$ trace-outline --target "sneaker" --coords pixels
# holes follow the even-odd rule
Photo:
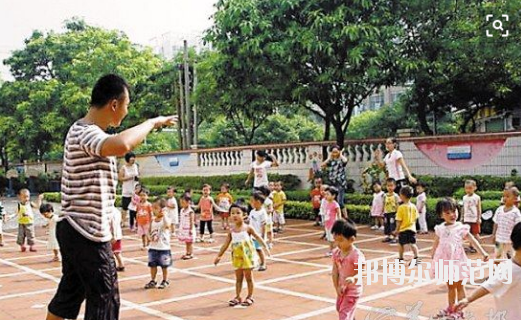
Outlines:
[[[261,271],[266,271],[267,269],[268,268],[264,265],[260,265],[262,266],[259,266],[258,271],[263,272]]]
[[[144,288],[147,289],[157,288],[156,287],[157,285],[156,281],[152,280],[150,282],[146,284]]]
[[[376,230],[379,228],[375,225],[373,225],[373,227],[372,225],[370,229],[372,230]]]
[[[383,240],[382,241],[383,243],[387,243],[392,241],[390,237],[387,237]]]
[[[200,243],[204,240],[203,239],[199,238],[196,238],[196,243]]]
[[[469,252],[472,253],[477,253],[477,250],[474,248],[469,248]]]
[[[31,245],[29,251],[32,252],[37,252],[37,249],[36,249],[32,246]]]
[[[384,227],[383,226],[378,229],[383,232],[384,231]]]
[[[27,249],[26,246],[22,245],[21,247],[20,245],[21,252],[26,252]]]
[[[417,257],[412,260],[411,261],[410,266],[413,267],[418,265],[422,263],[422,262],[421,258]]]
[[[125,267],[117,267],[116,270],[118,272],[124,272],[125,271]]]
[[[328,252],[327,252],[325,256],[328,257],[332,257],[332,252],[330,251]]]
[[[158,289],[164,289],[168,287],[169,285],[169,281],[165,280],[164,279],[158,287]]]
[[[437,319],[442,320],[446,319],[452,315],[452,313],[449,309],[450,307],[445,308],[447,309],[441,310],[439,311],[437,315],[436,315],[431,319]]]
[[[0,247],[3,247],[4,245],[4,243],[0,243]]]
[[[211,238],[207,240],[207,243],[214,243],[214,239],[212,238]]]

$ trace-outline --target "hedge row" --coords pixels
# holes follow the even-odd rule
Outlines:
[[[499,191],[503,190],[505,182],[509,181],[513,181],[517,186],[521,187],[521,177],[508,177],[486,176],[469,176],[447,177],[425,176],[419,176],[418,179],[428,184],[428,194],[432,197],[443,197],[449,195],[454,195],[460,188],[464,187],[465,180],[472,179],[476,181],[478,190],[488,190],[492,191],[494,190]]]
[[[477,190],[476,193],[480,196],[482,200],[499,200],[501,199],[503,195],[503,191],[495,191],[484,190],[486,191]],[[454,193],[453,197],[459,200],[462,199],[465,194],[465,192],[464,188],[460,188]]]
[[[370,213],[370,204],[373,196],[358,194],[350,194],[346,197],[347,201],[346,207],[349,213],[350,218],[357,223],[365,224],[373,222]],[[310,201],[295,201],[289,200],[285,206],[285,213],[288,218],[314,220],[315,216]],[[435,211],[436,203],[441,199],[437,198],[429,198],[427,201],[427,222],[430,229],[434,228],[435,225],[441,223],[441,219],[436,215]],[[495,211],[500,205],[500,200],[482,200],[482,212],[490,210]],[[61,194],[56,192],[54,193],[45,193],[45,200],[49,202],[60,202]],[[482,230],[486,233],[491,233],[493,225],[492,220],[482,222]],[[121,207],[121,195],[116,195],[116,206]],[[201,196],[199,194],[193,194],[193,201],[197,204]],[[247,199],[249,196],[245,194],[235,194],[235,198],[241,197]],[[158,195],[164,195],[164,192],[150,197],[151,202]]]
[[[246,188],[245,183],[248,174],[235,174],[233,175],[207,176],[178,176],[156,177],[145,177],[140,179],[141,183],[149,187],[156,186],[166,186],[171,185],[184,190],[190,188],[196,190],[200,190],[205,183],[211,185],[213,190],[219,190],[221,185],[224,183],[229,183],[232,190],[241,190]],[[269,181],[282,181],[286,189],[291,190],[296,190],[299,186],[301,182],[299,178],[294,175],[268,174]],[[250,183],[254,183],[252,179]]]

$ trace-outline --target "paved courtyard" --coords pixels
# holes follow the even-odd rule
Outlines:
[[[197,244],[195,249],[196,259],[181,262],[180,258],[185,248],[174,239],[172,247],[175,259],[171,274],[171,286],[163,291],[142,289],[149,279],[146,252],[140,249],[140,238],[126,231],[123,246],[126,263],[126,271],[119,274],[121,298],[121,319],[134,320],[166,319],[171,320],[294,320],[301,319],[320,320],[339,319],[335,310],[335,292],[332,286],[330,259],[325,257],[327,243],[319,239],[322,231],[311,222],[299,220],[290,220],[284,233],[277,236],[267,272],[255,272],[256,287],[254,297],[256,301],[252,307],[227,307],[227,301],[234,296],[234,273],[227,253],[219,266],[213,266],[213,260],[224,239],[224,233],[216,220],[215,225],[219,231],[214,244]],[[40,226],[37,230],[38,240],[38,253],[20,253],[15,243],[16,235],[14,229],[5,233],[6,246],[0,249],[0,320],[18,319],[29,320],[45,319],[47,305],[54,293],[61,274],[60,264],[51,262],[52,255],[45,250],[46,230]],[[439,285],[432,281],[419,284],[415,281],[399,285],[390,282],[384,287],[380,266],[378,283],[364,287],[364,293],[357,310],[357,319],[372,320],[395,319],[427,319],[447,304],[447,296],[444,284]],[[371,230],[366,226],[359,226],[357,245],[364,253],[367,259],[374,261],[395,258],[397,248],[381,242],[383,238],[381,232]],[[468,309],[474,316],[474,320],[489,319],[488,313],[494,306],[492,297],[486,297]],[[425,262],[429,262],[433,235],[419,236],[419,246]],[[407,268],[407,275],[417,279],[417,268]],[[494,249],[487,237],[485,247],[490,253]],[[475,286],[467,285],[468,292],[474,290]],[[412,317],[416,310],[420,311],[418,317]],[[470,255],[477,260],[478,255]]]

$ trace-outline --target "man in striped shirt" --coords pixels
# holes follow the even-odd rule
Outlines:
[[[127,114],[130,100],[129,87],[123,78],[110,74],[99,79],[93,88],[90,107],[86,116],[73,124],[70,128],[65,140],[62,179],[62,221],[57,224],[57,235],[62,255],[62,277],[56,294],[49,305],[47,320],[66,319],[77,319],[82,302],[87,300],[84,320],[117,320],[119,316],[119,293],[116,269],[111,247],[112,236],[110,226],[113,215],[118,173],[116,163],[116,156],[122,156],[134,148],[144,140],[147,134],[155,128],[174,124],[177,120],[177,116],[161,117],[150,119],[117,135],[110,135],[105,132],[108,127],[118,127]]]

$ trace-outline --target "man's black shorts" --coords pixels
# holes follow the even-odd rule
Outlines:
[[[85,320],[118,320],[120,304],[116,267],[110,242],[100,243],[88,240],[76,231],[66,219],[57,224],[57,236],[62,256],[62,277],[56,293],[48,307],[49,312],[59,317],[67,319],[77,319],[81,305],[86,299]]]
[[[128,210],[129,204],[131,203],[131,199],[133,198],[130,197],[122,197],[122,208],[124,211]]]
[[[411,230],[405,230],[407,231],[400,232],[399,235],[399,244],[401,245],[412,244],[416,244],[416,232],[415,232]]]

